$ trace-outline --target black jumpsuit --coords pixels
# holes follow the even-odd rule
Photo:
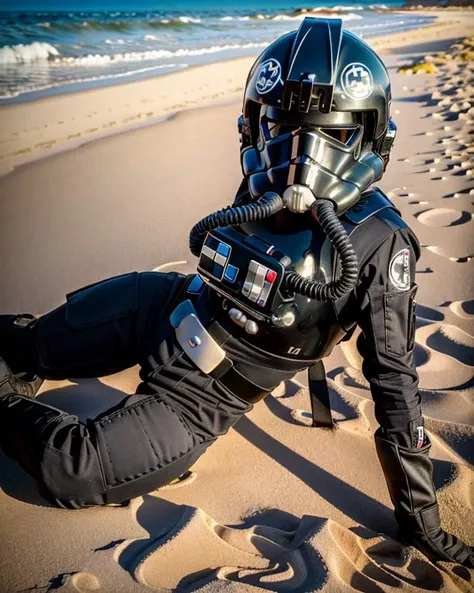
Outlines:
[[[218,380],[202,373],[183,352],[176,340],[169,318],[176,304],[185,298],[189,278],[176,273],[135,272],[101,282],[68,295],[66,303],[40,318],[31,328],[14,327],[9,316],[0,317],[0,355],[15,372],[29,371],[47,379],[99,377],[139,364],[142,382],[134,395],[126,396],[120,404],[83,424],[76,417],[27,397],[13,394],[0,399],[0,444],[6,453],[21,463],[36,479],[44,495],[59,506],[72,508],[121,502],[158,488],[184,473],[217,437],[227,432],[238,419],[252,408],[242,393],[233,393]],[[351,237],[360,261],[359,281],[351,296],[334,309],[334,324],[344,326],[344,318],[354,319],[363,331],[358,346],[363,356],[363,372],[370,384],[377,420],[386,433],[411,435],[420,423],[421,411],[417,374],[413,360],[415,265],[419,255],[419,245],[414,235],[393,210],[385,210],[370,217],[356,228]],[[212,321],[220,328],[218,340],[237,370],[252,382],[268,392],[307,366],[303,361],[283,359],[256,348],[233,333],[232,324],[213,308],[209,287],[204,287],[194,303],[203,324],[207,327]],[[407,285],[393,277],[394,265],[400,252],[404,252],[409,276]]]

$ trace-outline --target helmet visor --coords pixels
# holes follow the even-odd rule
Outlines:
[[[359,137],[362,131],[363,127],[358,123],[331,125],[314,125],[303,123],[296,123],[284,122],[272,119],[264,113],[260,119],[260,126],[263,137],[267,142],[281,136],[290,135],[294,135],[298,133],[310,132],[315,130],[344,145],[350,145],[352,140]]]

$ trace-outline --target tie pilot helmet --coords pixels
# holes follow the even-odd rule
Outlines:
[[[303,211],[306,203],[319,198],[331,199],[339,215],[357,202],[364,191],[383,175],[397,129],[389,115],[391,96],[389,77],[383,62],[367,44],[351,32],[342,29],[342,21],[338,19],[305,18],[298,30],[287,33],[270,44],[257,59],[248,75],[239,127],[241,138],[241,166],[252,196],[257,199],[269,191],[279,193],[287,203],[300,204]]]

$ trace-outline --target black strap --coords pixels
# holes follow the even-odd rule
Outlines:
[[[213,371],[210,374],[237,396],[245,401],[249,403],[254,404],[267,396],[270,392],[255,384],[246,378],[234,368],[227,356],[222,363]],[[220,346],[223,344],[230,335],[221,325],[214,321],[210,325],[207,330]]]
[[[232,366],[225,374],[218,379],[220,383],[221,383],[231,391],[236,396],[251,404],[255,404],[269,394],[269,390],[264,390],[247,379],[242,375]]]
[[[326,376],[324,365],[322,359],[308,368],[308,381],[312,413],[312,426],[317,427],[334,428],[334,423],[332,419],[330,401],[330,396]]]

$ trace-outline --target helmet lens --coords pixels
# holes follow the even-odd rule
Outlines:
[[[321,126],[296,123],[283,122],[274,120],[263,114],[260,120],[261,131],[264,139],[267,141],[289,134],[294,134],[298,132],[309,132],[316,130],[345,145],[349,145],[361,134],[363,127],[357,124],[353,124],[333,126]]]
[[[357,136],[359,131],[361,130],[362,126],[353,126],[349,127],[323,127],[319,128],[319,131],[341,143],[348,145],[350,144],[352,139]]]
[[[267,138],[272,139],[298,130],[301,126],[299,125],[283,123],[270,120],[266,120],[266,126],[268,133]]]

